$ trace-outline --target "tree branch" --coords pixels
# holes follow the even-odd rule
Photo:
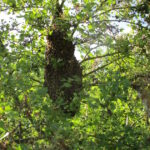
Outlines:
[[[138,24],[133,22],[127,21],[129,20],[117,19],[119,20],[115,19],[111,19],[109,20],[110,19],[106,20],[94,21],[95,23],[108,22],[106,21],[115,22],[123,22],[134,25],[139,26],[141,25]]]
[[[84,74],[83,77],[87,77],[87,76],[92,74],[101,69],[103,69],[116,61],[122,58],[117,58],[117,59],[114,60],[104,65],[97,68],[93,70],[88,73]],[[121,57],[123,58],[125,57]]]
[[[38,80],[33,78],[34,77],[30,77],[30,79],[41,84],[44,84],[42,82]]]
[[[100,58],[111,56],[117,54],[121,53],[119,52],[115,52],[113,53],[109,53],[104,55],[92,57],[87,58],[82,60],[80,63],[81,64],[86,61],[95,59]]]
[[[2,137],[1,136],[0,141],[6,138],[7,136],[8,138],[11,134],[15,133],[19,126],[19,123],[12,131],[8,132]]]
[[[125,9],[130,8],[131,9],[135,9],[137,7],[133,6],[129,7],[128,6],[126,7],[115,7],[111,9],[109,9],[99,14],[100,15],[102,15],[108,12],[116,10]],[[94,17],[97,15],[93,16]]]

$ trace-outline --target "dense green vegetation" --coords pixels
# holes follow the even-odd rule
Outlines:
[[[150,149],[150,127],[149,123],[150,109],[150,8],[150,4],[149,0],[92,0],[25,0],[2,0],[0,3],[0,16],[5,16],[10,18],[6,21],[5,17],[0,22],[0,150],[74,150],[125,150],[129,149],[142,150],[146,150]],[[74,56],[74,50],[79,52],[81,58],[78,63]]]

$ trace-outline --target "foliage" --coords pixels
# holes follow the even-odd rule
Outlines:
[[[146,78],[146,86],[149,86],[150,68],[150,37],[149,28],[150,22],[149,17],[150,5],[148,0],[131,0],[118,2],[115,0],[102,1],[92,0],[64,0],[60,1],[56,0],[45,0],[41,1],[37,0],[33,1],[29,0],[2,0],[0,3],[0,14],[9,16],[9,23],[5,19],[1,19],[0,28],[0,149],[14,149],[18,150],[33,149],[64,150],[71,149],[80,150],[129,149],[150,149],[150,127],[146,120],[145,108],[135,89],[133,88],[132,83],[136,83],[141,86],[145,86],[145,80],[142,78]],[[43,86],[44,82],[45,53],[46,45],[46,35],[53,33],[54,26],[54,21],[62,30],[67,32],[69,40],[73,42],[80,54],[81,59],[79,63],[82,67],[83,73],[83,86],[80,95],[74,92],[74,99],[71,106],[73,110],[75,107],[80,100],[80,111],[73,117],[68,116],[52,101],[47,93],[48,89]],[[62,7],[63,15],[54,20],[54,16],[58,10],[57,4]],[[72,82],[79,79],[76,76],[74,79],[64,80],[64,87],[69,88]],[[131,30],[131,33],[124,33],[122,25]],[[54,60],[53,66],[61,65],[61,60]],[[62,103],[61,98],[58,103]]]

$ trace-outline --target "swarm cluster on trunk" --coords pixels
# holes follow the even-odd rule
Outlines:
[[[75,102],[73,105],[72,103],[74,96],[75,92],[77,94],[81,90],[82,84],[82,71],[80,66],[74,55],[75,47],[72,42],[72,41],[66,38],[66,34],[59,30],[53,30],[53,31],[51,35],[47,35],[47,47],[45,55],[46,61],[47,63],[45,67],[45,84],[48,88],[48,93],[50,97],[64,112],[65,113],[70,113],[71,115],[75,115],[79,108],[79,102]]]

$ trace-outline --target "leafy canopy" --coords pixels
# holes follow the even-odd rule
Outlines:
[[[0,3],[0,14],[9,17],[9,19],[1,19],[0,26],[0,149],[16,149],[20,150],[27,149],[83,149],[89,150],[94,149],[148,149],[149,145],[149,126],[146,122],[146,117],[144,107],[132,85],[133,81],[139,85],[145,85],[145,80],[137,77],[148,77],[150,70],[150,39],[149,26],[150,22],[149,15],[150,5],[148,0],[129,0],[125,1],[109,0],[42,0],[44,1],[36,0],[2,0]],[[68,38],[74,43],[81,58],[79,62],[83,69],[83,89],[79,98],[75,95],[72,108],[77,99],[80,99],[80,112],[73,118],[66,117],[52,102],[47,93],[47,88],[43,87],[44,77],[46,38],[47,33],[52,34],[54,21],[62,30],[67,31]],[[58,10],[57,5],[62,7],[63,15],[55,19],[54,15]],[[69,88],[71,79],[64,82],[64,86]],[[57,61],[54,61],[53,65],[57,66]],[[129,29],[129,33],[124,32]]]

